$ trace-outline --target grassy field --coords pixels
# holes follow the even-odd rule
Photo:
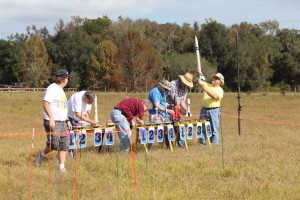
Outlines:
[[[226,93],[222,105],[222,112],[220,146],[200,148],[195,138],[188,141],[188,150],[175,148],[173,153],[167,149],[159,149],[157,142],[151,152],[147,156],[141,145],[138,145],[138,151],[134,158],[135,163],[137,184],[132,184],[133,177],[132,164],[130,155],[118,152],[107,153],[105,147],[99,155],[92,143],[92,134],[88,139],[88,147],[82,150],[76,164],[76,159],[67,158],[66,167],[67,173],[57,173],[57,157],[55,151],[48,160],[39,167],[30,167],[31,153],[31,131],[35,127],[34,156],[45,146],[45,137],[42,125],[42,101],[43,93],[20,94],[2,93],[0,99],[2,105],[0,111],[0,139],[1,143],[0,154],[0,199],[27,199],[30,190],[30,199],[167,199],[300,199],[300,120],[299,107],[300,103],[299,94],[291,93],[281,97],[279,93],[269,93],[267,96],[261,93],[251,94],[242,94],[241,135],[237,133],[237,95],[232,93]],[[102,123],[106,122],[113,107],[123,98],[127,96],[145,98],[145,93],[134,94],[116,93],[97,93],[99,118]],[[198,119],[202,94],[198,93],[189,94],[191,101],[192,119]],[[73,175],[77,168],[77,177]],[[118,139],[117,144],[114,148],[118,148]]]

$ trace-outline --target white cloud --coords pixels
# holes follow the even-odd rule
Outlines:
[[[16,33],[24,33],[26,26],[35,24],[39,27],[45,26],[51,31],[60,18],[69,21],[72,16],[77,16],[91,18],[101,17],[106,15],[113,20],[117,20],[117,16],[129,17],[133,19],[144,18],[162,23],[168,22],[182,24],[183,22],[192,23],[197,20],[200,24],[205,22],[204,18],[212,18],[228,26],[245,21],[252,23],[259,23],[268,20],[277,19],[282,28],[291,28],[300,29],[300,14],[299,10],[300,6],[300,1],[296,0],[254,0],[250,1],[240,0],[183,0],[25,0],[0,0],[0,38],[6,38],[8,35]]]

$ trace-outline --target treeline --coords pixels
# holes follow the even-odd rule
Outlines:
[[[212,19],[207,19],[205,23],[200,26],[197,22],[193,24],[185,23],[180,26],[174,23],[161,24],[145,19],[134,20],[120,17],[116,22],[103,15],[102,18],[92,19],[73,17],[71,21],[66,23],[60,19],[55,26],[55,32],[52,36],[46,27],[39,28],[35,26],[27,27],[26,34],[18,34],[12,35],[5,40],[0,40],[0,83],[7,84],[14,82],[21,82],[30,87],[46,87],[51,81],[51,77],[58,68],[66,68],[71,74],[70,87],[97,89],[107,88],[109,90],[122,91],[126,88],[130,91],[140,91],[153,86],[163,77],[169,80],[177,78],[179,74],[190,72],[194,74],[196,67],[196,61],[194,35],[198,36],[201,58],[202,70],[208,79],[215,72],[221,72],[225,77],[225,91],[236,91],[238,83],[238,67],[239,69],[241,91],[256,91],[268,88],[278,88],[286,90],[299,86],[300,76],[300,30],[279,29],[279,24],[275,19],[257,24],[252,24],[245,22],[228,27]]]

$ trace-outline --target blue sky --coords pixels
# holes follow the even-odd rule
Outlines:
[[[35,25],[39,28],[46,26],[52,35],[54,31],[54,27],[60,18],[67,22],[74,16],[86,17],[92,19],[106,15],[113,20],[117,20],[118,16],[127,17],[134,19],[144,18],[161,23],[176,23],[180,25],[185,22],[192,24],[197,21],[201,26],[207,19],[211,18],[227,26],[240,23],[245,21],[254,24],[258,24],[265,21],[275,19],[279,22],[280,28],[296,29],[300,30],[300,0],[232,0],[138,0],[0,0],[0,39],[6,39],[9,35],[17,33],[24,33],[27,26]]]

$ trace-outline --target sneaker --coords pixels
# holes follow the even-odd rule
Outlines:
[[[60,169],[59,167],[59,172],[66,172],[66,169],[64,168]]]
[[[41,151],[37,156],[35,160],[35,164],[38,165],[39,165],[44,161],[46,157],[42,157],[41,155]]]
[[[178,147],[183,148],[184,148],[184,141],[181,140],[177,142]]]

